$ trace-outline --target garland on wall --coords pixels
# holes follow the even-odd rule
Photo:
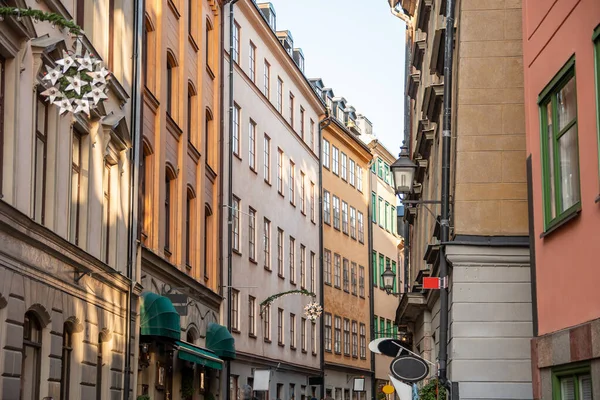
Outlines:
[[[292,290],[275,294],[269,297],[260,303],[260,312],[261,316],[262,316],[267,307],[274,301],[279,298],[289,295],[296,294],[312,297],[313,301],[308,304],[304,307],[304,313],[308,320],[314,321],[319,318],[322,313],[322,306],[315,301],[316,297],[316,294],[304,289],[299,290]]]
[[[84,34],[83,30],[73,21],[69,20],[58,14],[50,12],[44,12],[40,10],[36,10],[29,8],[28,9],[12,7],[0,7],[0,21],[2,21],[9,16],[14,16],[17,21],[21,21],[22,17],[28,17],[32,18],[34,22],[42,21],[46,21],[51,23],[53,27],[58,26],[59,28],[68,30],[73,35],[78,36]]]

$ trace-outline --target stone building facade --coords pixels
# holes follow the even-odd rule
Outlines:
[[[128,296],[134,271],[129,264],[128,249],[131,164],[128,151],[131,145],[130,115],[133,8],[124,2],[106,0],[93,3],[86,1],[8,2],[10,6],[28,7],[57,14],[68,20],[74,19],[87,33],[78,40],[42,21],[36,24],[30,17],[8,16],[0,24],[0,248],[0,397],[4,399],[77,398],[114,399],[124,397],[126,371]],[[42,75],[47,66],[54,67],[65,51],[73,51],[78,47],[100,57],[113,74],[109,84],[108,99],[89,115],[67,113],[63,115],[42,96]],[[126,45],[117,47],[111,37],[120,37]],[[117,6],[122,12],[114,14]]]
[[[532,398],[529,341],[532,333],[531,293],[528,242],[523,77],[521,1],[457,1],[455,11],[452,116],[450,243],[446,243],[446,256],[450,266],[449,289],[448,378],[458,386],[460,398]],[[417,165],[414,189],[409,200],[440,200],[442,115],[444,84],[444,50],[446,1],[442,0],[395,1],[398,8],[411,18],[409,30],[413,43],[410,52],[410,70],[407,79],[407,93],[410,97],[410,136],[407,141],[413,159]],[[420,205],[405,209],[405,219],[410,225],[410,258],[409,291],[401,297],[396,319],[399,324],[407,324],[413,336],[413,350],[433,362],[438,358],[440,305],[438,290],[421,290],[422,277],[439,275],[440,205]]]

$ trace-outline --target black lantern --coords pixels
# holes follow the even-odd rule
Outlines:
[[[391,270],[390,265],[389,263],[388,263],[385,270],[382,274],[383,281],[384,285],[384,289],[387,294],[392,294],[394,287],[396,276],[396,274]]]
[[[415,171],[417,166],[410,158],[407,146],[403,142],[403,146],[401,148],[401,152],[398,159],[390,166],[394,180],[394,187],[396,194],[401,195],[401,194],[405,195],[411,193],[413,186],[413,182]]]

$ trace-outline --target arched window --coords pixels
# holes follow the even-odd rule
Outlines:
[[[197,134],[196,111],[196,91],[194,86],[192,82],[188,82],[187,103],[187,130],[188,140],[193,146],[197,147]]]
[[[152,201],[153,163],[153,153],[149,143],[145,138],[142,141],[142,149],[143,153],[142,162],[140,166],[140,185],[139,208],[140,234],[142,243],[147,244],[150,232],[152,218],[149,218],[152,208],[151,199]]]
[[[186,334],[186,342],[193,344],[195,343],[195,340],[197,340],[198,336],[196,328],[192,325],[189,327],[188,328]]]
[[[154,25],[149,15],[145,14],[144,33],[143,41],[144,45],[142,56],[142,63],[144,83],[147,89],[154,93],[155,91],[155,78],[156,70],[155,66],[156,58],[156,33]]]
[[[203,266],[204,278],[208,280],[209,274],[209,269],[208,265],[210,261],[210,236],[212,232],[212,211],[209,205],[207,203],[205,206],[205,217],[204,246],[204,250],[203,254],[204,254]]]
[[[212,47],[213,40],[212,37],[213,26],[208,16],[206,19],[205,36],[206,64],[211,71],[212,69],[212,52],[213,54]]]
[[[61,371],[61,392],[60,396],[61,400],[68,400],[69,396],[71,372],[72,354],[73,347],[72,344],[73,326],[71,322],[65,322],[63,328],[62,360]]]
[[[177,76],[176,74],[177,62],[173,53],[169,50],[167,54],[167,76],[166,109],[167,113],[172,119],[176,120],[176,108],[175,110],[177,95]]]
[[[97,353],[96,376],[96,399],[102,399],[102,390],[103,368],[103,347],[102,334],[98,334],[98,349]]]
[[[171,248],[172,218],[173,206],[175,203],[175,181],[174,183],[176,177],[175,172],[171,166],[167,166],[165,176],[165,201],[164,205],[165,217],[165,242],[164,249],[168,256],[171,254]]]
[[[195,194],[192,188],[188,187],[187,193],[186,204],[186,227],[185,225],[186,232],[185,255],[187,269],[189,274],[193,272],[194,259],[195,239],[195,225],[194,221],[195,207]]]
[[[212,140],[213,136],[212,132],[213,124],[213,115],[210,109],[207,107],[205,115],[205,130],[204,145],[205,161],[209,167],[214,167],[213,152],[211,151],[211,147],[213,144]]]
[[[34,312],[30,311],[25,314],[23,329],[23,354],[21,378],[21,399],[26,400],[39,400],[41,358],[42,336],[42,326],[40,320]]]

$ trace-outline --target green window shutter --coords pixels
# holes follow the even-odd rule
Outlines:
[[[374,192],[372,192],[372,222],[377,223],[377,202],[376,193]]]
[[[386,230],[390,230],[389,221],[390,212],[389,208],[390,206],[388,202],[386,200],[385,205],[385,219],[384,223]]]
[[[395,293],[396,289],[397,276],[396,271],[396,261],[392,261],[391,264],[391,268],[395,275],[393,290]]]
[[[395,324],[393,327],[393,336],[394,338],[398,338],[398,328]]]
[[[373,286],[376,287],[379,285],[377,283],[379,278],[378,273],[377,256],[377,252],[375,251],[373,251],[372,256],[373,276]]]
[[[379,178],[382,178],[383,180],[383,169],[382,160],[380,159],[377,160],[378,174]]]
[[[380,317],[379,330],[380,334],[379,337],[386,337],[385,326],[385,319],[382,317]]]
[[[371,171],[374,173],[376,173],[376,163],[374,159],[371,164]]]
[[[379,256],[379,266],[380,272],[379,274],[380,288],[384,288],[384,284],[382,274],[385,270],[384,257],[381,253]]]
[[[386,335],[387,337],[391,337],[393,335],[392,331],[392,327],[391,320],[387,319],[389,320],[386,320]]]
[[[378,316],[376,315],[374,315],[373,319],[374,323],[373,324],[374,328],[373,329],[375,332],[373,339],[375,339],[379,337],[378,334]]]
[[[397,230],[396,226],[397,222],[396,207],[392,206],[391,209],[391,227],[392,233],[396,234],[398,233]]]

